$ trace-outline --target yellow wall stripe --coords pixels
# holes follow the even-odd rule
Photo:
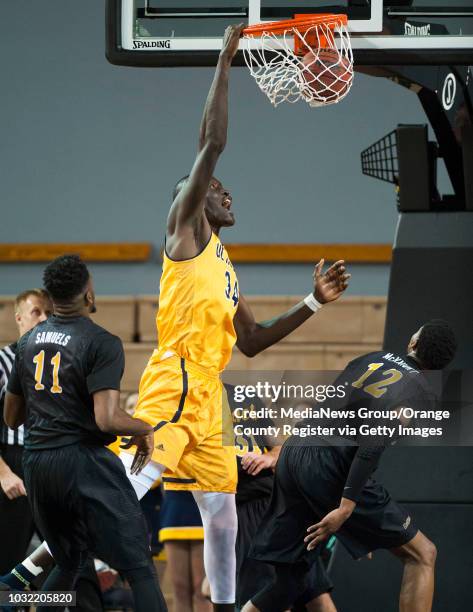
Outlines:
[[[8,244],[2,243],[0,247],[0,262],[7,263],[38,262],[48,262],[57,257],[66,253],[72,253],[79,254],[84,261],[107,262],[143,262],[149,260],[152,250],[152,243],[68,243],[39,244],[30,243]]]
[[[328,261],[343,259],[350,263],[375,264],[390,264],[392,256],[392,248],[390,244],[261,244],[245,244],[231,243],[225,245],[233,263],[314,263],[323,257]],[[150,259],[153,246],[149,243],[99,243],[7,244],[0,244],[0,263],[47,262],[64,253],[78,253],[86,262],[144,262]]]
[[[350,263],[363,263],[390,264],[392,256],[392,246],[388,244],[224,244],[233,263],[314,263],[323,257],[328,261],[343,259]]]

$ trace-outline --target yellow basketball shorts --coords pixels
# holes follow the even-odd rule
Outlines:
[[[223,432],[232,426],[231,414],[227,404],[222,402],[223,385],[217,375],[211,375],[203,368],[175,355],[164,359],[155,351],[143,373],[140,384],[139,397],[134,416],[152,425],[155,430],[154,441],[155,445],[152,460],[162,464],[167,468],[163,475],[163,483],[167,490],[197,490],[235,493],[237,483],[237,472],[236,453],[233,445],[224,446],[223,440],[234,440],[231,434],[224,437]]]

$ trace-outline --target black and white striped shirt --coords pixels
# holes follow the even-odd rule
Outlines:
[[[24,429],[23,425],[15,430],[8,428],[5,423],[3,417],[3,408],[8,379],[10,375],[15,357],[17,342],[0,349],[0,443],[11,445],[23,445],[24,441]]]

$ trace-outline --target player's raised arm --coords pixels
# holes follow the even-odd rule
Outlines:
[[[349,279],[351,275],[346,272],[344,261],[340,260],[334,264],[323,274],[323,258],[314,269],[314,291],[302,301],[285,313],[269,321],[257,323],[246,300],[240,294],[240,300],[234,323],[237,334],[237,346],[244,354],[251,357],[276,343],[296,329],[311,316],[324,304],[339,298],[347,288]]]
[[[228,118],[228,81],[231,62],[238,49],[239,41],[243,26],[228,26],[225,32],[223,43],[213,81],[208,96],[204,110],[199,139],[199,151],[189,176],[184,182],[182,187],[175,198],[169,214],[167,228],[167,245],[172,247],[172,242],[175,235],[190,228],[199,232],[202,224],[206,227],[206,234],[211,231],[205,218],[204,211],[205,198],[218,158],[226,146]]]

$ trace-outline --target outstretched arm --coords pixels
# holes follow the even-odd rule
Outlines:
[[[352,460],[345,483],[339,506],[327,514],[322,520],[308,528],[308,534],[304,539],[308,550],[315,548],[318,544],[340,529],[343,524],[352,514],[363,490],[368,480],[377,468],[381,457],[386,447],[394,442],[393,438],[380,436],[372,436],[368,444],[366,438],[359,433],[357,440],[359,446]],[[399,414],[402,407],[398,407]]]
[[[173,250],[173,239],[176,233],[186,232],[188,228],[200,230],[199,223],[204,223],[208,240],[210,229],[203,214],[205,198],[218,159],[226,144],[228,117],[228,84],[229,72],[232,60],[237,51],[243,26],[228,26],[225,32],[223,43],[213,81],[208,96],[204,110],[199,139],[199,151],[188,179],[173,202],[168,219],[167,232],[167,246]]]
[[[278,342],[300,326],[304,322],[315,313],[303,300],[287,312],[269,321],[257,323],[246,300],[240,295],[239,305],[234,321],[237,337],[237,346],[245,355],[252,357]],[[324,274],[322,271],[324,263],[323,258],[314,269],[314,286],[313,297],[321,304],[336,300],[347,289],[350,276],[347,272],[343,260],[335,262]]]
[[[119,435],[123,436],[130,435],[145,435],[153,431],[152,426],[138,418],[134,418],[127,414],[120,406],[120,391],[111,389],[104,389],[93,394],[95,422],[101,431],[114,435]]]
[[[385,447],[381,446],[360,446],[352,461],[348,475],[345,484],[342,497],[339,506],[324,516],[322,520],[307,529],[308,534],[304,539],[308,550],[315,548],[318,544],[326,539],[333,533],[337,532],[353,513],[360,495],[366,483],[378,464]]]
[[[137,447],[131,467],[131,473],[136,474],[140,472],[151,459],[154,445],[153,442],[153,430],[152,426],[138,418],[133,418],[120,408],[120,391],[113,389],[104,389],[93,394],[95,422],[101,431],[115,435],[130,435],[132,437],[128,444],[120,446],[123,448],[129,448],[135,444]]]

